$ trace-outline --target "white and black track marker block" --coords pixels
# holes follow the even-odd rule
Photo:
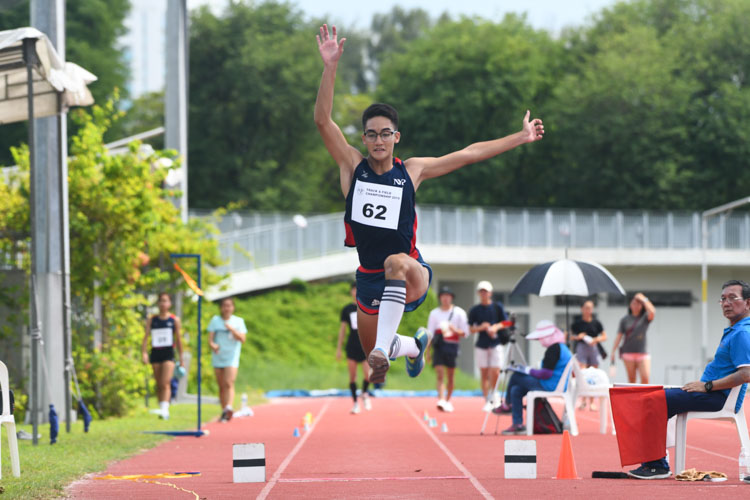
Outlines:
[[[505,440],[505,479],[536,479],[537,473],[537,465],[536,440]]]
[[[265,482],[266,478],[265,471],[266,471],[265,448],[264,443],[251,443],[247,444],[233,444],[233,483]]]

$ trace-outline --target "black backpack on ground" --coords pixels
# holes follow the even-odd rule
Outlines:
[[[562,423],[554,411],[546,398],[536,398],[534,404],[534,415],[533,434],[558,434],[562,433]]]

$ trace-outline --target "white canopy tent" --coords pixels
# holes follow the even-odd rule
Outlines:
[[[50,402],[65,410],[63,418],[69,431],[72,417],[69,367],[72,363],[70,327],[69,250],[67,193],[66,134],[64,114],[69,107],[91,105],[94,101],[86,85],[96,80],[95,76],[77,65],[64,62],[47,36],[37,29],[28,27],[0,32],[0,125],[28,119],[29,137],[31,249],[31,292],[30,296],[31,370],[29,399],[34,444],[37,444],[37,427],[39,419],[44,415],[42,402],[45,392]],[[42,381],[47,391],[42,391],[39,382],[41,375],[38,360],[41,339],[45,344],[47,373]],[[39,144],[35,144],[35,121],[40,124]],[[62,327],[62,336],[57,334],[60,323]],[[53,127],[49,126],[48,120],[53,120]]]
[[[0,125],[29,119],[28,97],[30,89],[33,94],[33,110],[35,118],[55,115],[73,106],[85,106],[93,104],[94,100],[87,86],[98,78],[74,63],[62,61],[46,35],[34,28],[27,27],[0,32]],[[31,68],[32,82],[27,78]]]

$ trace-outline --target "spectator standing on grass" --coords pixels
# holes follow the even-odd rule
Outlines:
[[[575,341],[574,353],[581,368],[598,368],[601,358],[600,353],[601,343],[607,340],[607,336],[602,325],[594,316],[594,304],[592,300],[586,300],[581,307],[581,316],[572,324],[570,338]],[[597,409],[594,402],[594,398],[592,396],[589,400],[590,410],[594,411]],[[586,409],[586,399],[581,402],[580,409]]]
[[[476,288],[481,302],[470,309],[468,320],[470,325],[470,333],[478,335],[475,345],[475,365],[480,368],[481,387],[485,400],[483,411],[490,412],[498,403],[496,396],[493,392],[504,360],[504,345],[510,339],[504,322],[508,319],[501,302],[493,302],[492,297],[493,288],[491,282],[481,280]]]
[[[183,361],[183,350],[181,338],[181,324],[180,319],[170,312],[172,303],[169,294],[163,292],[158,295],[158,305],[159,313],[150,317],[147,321],[145,327],[145,332],[142,343],[142,358],[144,363],[150,363],[157,386],[157,395],[159,403],[159,418],[169,419],[169,408],[171,396],[171,381],[175,368],[175,347],[179,355],[180,365],[184,366]],[[150,353],[146,352],[150,341],[151,348]]]
[[[209,335],[209,345],[212,351],[212,362],[219,390],[219,397],[222,410],[220,421],[225,422],[231,420],[233,414],[234,386],[237,375],[242,343],[246,341],[247,330],[243,319],[233,314],[235,310],[235,304],[232,298],[227,297],[220,301],[220,315],[215,315],[211,320],[207,328]]]
[[[362,389],[362,396],[364,408],[369,411],[372,407],[368,391],[369,385],[369,366],[366,362],[366,357],[359,336],[358,331],[356,297],[357,289],[356,282],[352,282],[350,289],[352,301],[341,310],[341,323],[338,338],[336,360],[341,360],[343,339],[348,327],[349,333],[345,347],[349,377],[349,386],[354,403],[350,413],[357,414],[361,411],[358,400],[356,379],[357,365],[361,366],[363,376]]]
[[[442,287],[439,292],[439,306],[430,312],[428,320],[428,330],[434,335],[432,344],[433,348],[432,363],[436,373],[438,398],[437,406],[439,410],[450,412],[454,410],[453,406],[450,400],[454,387],[454,376],[456,365],[456,360],[459,353],[459,342],[461,338],[467,335],[469,330],[466,312],[461,308],[453,304],[455,295],[449,287]],[[447,385],[443,381],[447,379]]]
[[[647,351],[646,333],[655,316],[655,307],[643,293],[636,293],[629,305],[628,314],[621,319],[617,335],[613,348],[613,360],[618,347],[622,343],[620,350],[620,355],[625,365],[629,383],[635,383],[637,372],[640,376],[640,383],[648,385],[650,377],[650,356]]]

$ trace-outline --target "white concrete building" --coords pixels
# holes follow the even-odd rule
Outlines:
[[[131,0],[131,10],[125,21],[128,33],[121,38],[120,45],[124,47],[126,59],[130,67],[130,80],[128,84],[131,98],[136,98],[144,93],[162,91],[165,84],[166,61],[165,57],[166,15],[166,0]]]
[[[541,319],[551,319],[564,327],[565,309],[563,299],[552,297],[507,297],[517,281],[533,265],[563,258],[594,261],[606,267],[631,295],[643,291],[657,307],[656,317],[648,332],[648,348],[652,358],[652,382],[675,384],[698,378],[706,363],[701,357],[701,218],[699,213],[460,208],[456,207],[422,206],[418,208],[418,247],[434,272],[433,290],[446,283],[456,291],[456,303],[468,310],[478,300],[474,288],[480,280],[490,280],[507,309],[518,314],[520,333],[528,332]],[[352,277],[358,263],[355,251],[344,249],[343,213],[309,217],[306,228],[295,226],[291,216],[265,216],[234,215],[220,237],[220,250],[229,263],[221,270],[231,273],[227,289],[209,294],[211,299],[285,285],[295,278],[312,280],[343,276]],[[724,281],[731,279],[750,280],[750,214],[739,212],[710,219],[708,252],[708,357],[712,357],[726,324],[717,301]],[[598,295],[596,313],[609,335],[604,347],[610,354],[621,317],[627,312],[627,298]],[[532,364],[540,361],[543,350],[539,343],[520,341]],[[471,340],[466,340],[459,362],[463,371],[473,371]],[[619,361],[617,381],[625,381],[624,366]],[[579,305],[570,305],[570,319],[579,312]]]

